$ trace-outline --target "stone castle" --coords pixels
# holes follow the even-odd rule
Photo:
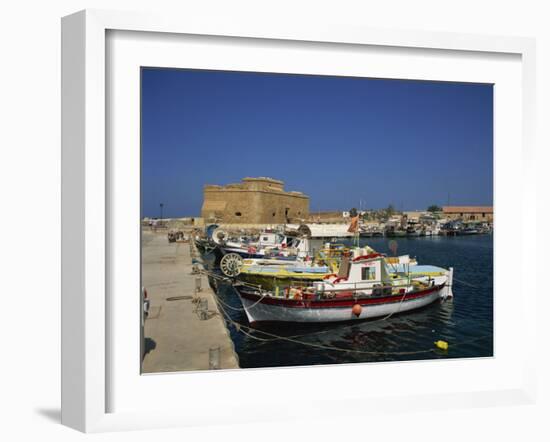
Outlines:
[[[242,224],[273,224],[298,223],[309,217],[309,197],[301,192],[284,190],[284,182],[270,178],[262,177],[255,178],[244,178],[241,183],[228,184],[224,186],[216,185],[205,185],[204,190],[204,197],[201,214],[205,221]]]

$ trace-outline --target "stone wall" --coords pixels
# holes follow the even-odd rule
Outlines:
[[[448,213],[444,215],[447,219],[452,220],[472,221],[483,222],[493,222],[493,213],[485,212],[487,213],[475,213],[464,212],[462,213]]]
[[[220,186],[207,185],[204,189],[204,199],[201,214],[204,219],[226,223],[245,224],[282,224],[286,222],[299,222],[309,217],[309,197],[299,192],[284,192],[283,182],[266,178],[245,178],[242,183]]]
[[[460,219],[464,221],[470,221],[493,222],[493,206],[443,206],[443,214],[446,218],[451,219]]]
[[[319,223],[346,223],[350,220],[343,217],[342,211],[324,211],[322,212],[311,212],[308,219],[308,222]]]

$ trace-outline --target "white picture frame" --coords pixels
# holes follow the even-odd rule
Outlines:
[[[388,48],[426,49],[476,53],[480,58],[487,54],[510,54],[521,57],[521,131],[521,154],[524,172],[532,166],[534,147],[535,70],[535,41],[527,38],[350,28],[345,26],[325,24],[309,24],[298,27],[292,25],[237,21],[217,23],[195,17],[175,18],[150,14],[87,10],[63,18],[62,25],[62,291],[62,424],[87,432],[208,424],[199,407],[194,415],[181,410],[117,411],[109,410],[108,398],[111,386],[109,378],[110,362],[108,328],[111,320],[107,295],[109,258],[107,245],[110,241],[109,218],[108,154],[106,140],[106,62],[106,34],[111,31],[135,31],[179,35],[215,36],[293,42],[330,43]],[[493,405],[501,403],[533,403],[535,388],[534,324],[525,318],[535,316],[535,280],[530,279],[522,291],[522,307],[524,315],[520,319],[524,344],[521,382],[485,390],[407,396],[392,392],[377,398],[376,403],[345,396],[339,403],[339,413],[367,413],[371,411],[406,409],[411,406],[424,409]],[[517,192],[521,197],[523,210],[521,217],[524,221],[535,217],[534,177],[526,173],[523,185]],[[535,243],[520,240],[521,274],[526,275],[528,271],[527,257],[536,255]],[[274,418],[258,407],[243,420],[281,419],[297,416],[292,410],[286,410]],[[330,396],[325,399],[311,398],[311,414],[323,415],[323,405],[335,398]],[[520,236],[525,239],[525,221]]]

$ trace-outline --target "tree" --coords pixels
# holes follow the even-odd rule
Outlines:
[[[430,205],[427,209],[427,211],[432,213],[437,212],[441,212],[442,210],[443,209],[439,206],[435,205]]]
[[[388,218],[394,215],[395,211],[394,207],[391,203],[386,209],[386,215]]]

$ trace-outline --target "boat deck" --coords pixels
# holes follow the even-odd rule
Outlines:
[[[435,276],[445,274],[447,271],[447,269],[436,266],[430,265],[412,265],[407,269],[407,266],[403,264],[397,264],[393,265],[389,265],[389,268],[392,273],[407,273],[407,270],[413,275],[418,275]]]

